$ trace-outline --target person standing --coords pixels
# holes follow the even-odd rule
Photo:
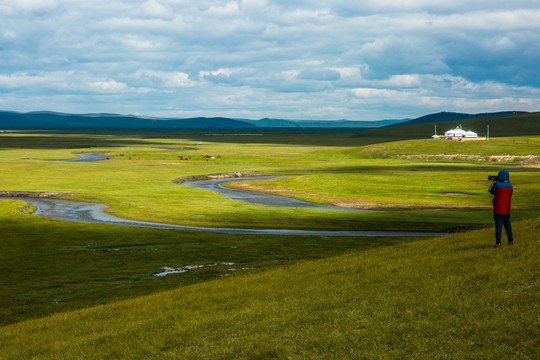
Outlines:
[[[508,245],[513,245],[513,237],[510,217],[511,205],[511,201],[513,190],[513,186],[509,181],[509,172],[506,170],[500,170],[497,179],[489,189],[489,192],[494,195],[492,202],[493,202],[493,207],[495,226],[495,232],[496,242],[495,247],[501,246],[502,228],[504,225],[508,240]]]

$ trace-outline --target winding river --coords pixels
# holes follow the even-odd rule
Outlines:
[[[436,236],[445,235],[444,233],[393,231],[336,231],[314,230],[269,229],[218,228],[189,226],[148,222],[118,218],[103,211],[107,206],[100,204],[88,203],[57,199],[45,198],[5,197],[1,199],[21,200],[36,206],[38,209],[33,215],[68,221],[132,226],[161,229],[170,229],[235,234],[283,235],[337,236]]]
[[[306,208],[315,208],[352,211],[378,211],[376,210],[370,210],[349,208],[311,202],[288,197],[281,196],[224,187],[222,184],[236,181],[257,180],[275,178],[280,176],[258,176],[256,177],[249,177],[209,180],[202,180],[183,182],[182,185],[206,189],[217,192],[232,199],[258,205],[285,207]]]
[[[339,231],[317,230],[267,229],[255,229],[216,227],[201,227],[149,222],[125,219],[114,216],[105,212],[106,205],[49,198],[27,197],[18,197],[4,197],[0,199],[8,199],[21,200],[36,206],[38,210],[32,215],[67,221],[143,227],[161,229],[169,229],[234,234],[281,235],[326,236],[436,236],[446,235],[445,233],[400,231],[359,231],[351,230]],[[308,208],[319,208],[336,210],[359,211],[367,211],[309,202],[296,199],[250,191],[227,188],[221,185],[227,182],[269,178],[273,176],[267,177],[249,177],[229,179],[191,181],[181,184],[183,185],[212,190],[236,200],[260,205]],[[69,161],[92,161],[107,160],[101,153],[78,154],[83,158]]]

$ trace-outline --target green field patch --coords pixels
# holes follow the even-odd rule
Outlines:
[[[535,236],[540,228],[538,219],[515,223],[516,245],[493,249],[491,229],[474,231],[445,238],[429,239],[362,251],[353,251],[340,256],[242,273],[133,299],[45,317],[2,327],[0,337],[4,358],[66,359],[92,356],[105,359],[126,358],[293,358],[357,359],[362,358],[536,358],[538,354],[538,319],[540,314],[537,302],[539,254]],[[165,280],[182,277],[187,273],[155,278]]]
[[[537,200],[540,196],[537,164],[524,158],[538,153],[538,136],[492,139],[488,145],[426,140],[394,142],[395,138],[354,137],[358,130],[265,130],[261,136],[213,136],[203,131],[59,132],[55,131],[0,134],[0,191],[50,192],[61,198],[106,204],[113,215],[129,219],[185,225],[219,227],[336,230],[383,230],[459,232],[490,227],[485,235],[467,235],[466,239],[447,237],[461,243],[439,259],[442,271],[452,274],[454,267],[447,264],[451,253],[462,253],[473,263],[481,256],[471,251],[491,243],[492,229],[491,196],[487,191],[487,177],[506,167],[515,188],[512,215],[515,222],[540,216]],[[0,323],[9,324],[42,318],[52,321],[47,315],[82,309],[173,289],[206,295],[205,288],[190,287],[225,277],[244,279],[242,273],[263,274],[268,268],[293,277],[288,265],[355,252],[362,263],[364,252],[396,248],[379,256],[389,261],[376,260],[373,268],[389,277],[393,261],[401,261],[400,244],[419,242],[420,238],[289,236],[232,235],[67,222],[29,215],[34,210],[21,201],[0,200]],[[338,328],[340,334],[385,335],[382,318],[406,316],[395,310],[408,305],[371,308],[360,316],[355,309],[363,295],[376,302],[390,301],[396,296],[415,297],[412,287],[409,295],[390,290],[399,284],[384,286],[383,278],[368,277],[367,265],[354,265],[362,276],[352,276],[355,282],[365,278],[375,283],[381,297],[358,292],[353,302],[344,290],[332,300],[317,301],[318,292],[289,307],[295,309],[310,304],[307,312],[291,316],[300,322],[276,322],[269,331],[289,333],[292,339],[307,320],[322,317],[297,334],[306,339],[299,356],[329,335],[321,329],[328,329],[340,304],[355,304],[343,309],[359,327]],[[289,176],[268,180],[239,183],[247,189],[276,193],[321,203],[329,203],[384,211],[363,212],[317,209],[282,208],[247,204],[206,190],[186,187],[172,182],[176,178],[234,172],[251,172]],[[238,350],[256,357],[258,345],[272,354],[296,357],[296,351],[271,342],[268,349],[251,337],[243,351],[236,339],[243,339],[244,331],[256,333],[258,325],[243,331],[239,326],[229,346],[221,343],[221,350],[208,349],[226,357]],[[73,158],[80,152],[103,152],[116,156],[112,160],[87,163],[52,161]],[[177,337],[171,337],[147,351],[137,345],[143,356],[155,357],[178,348]],[[235,263],[231,266],[211,266],[161,277],[151,276],[165,267],[174,269],[214,263]],[[456,284],[443,277],[435,278],[431,270],[426,288],[445,282],[450,287],[438,293],[449,301],[459,299],[448,294]],[[39,358],[55,352],[33,337],[26,348]],[[291,298],[303,295],[312,278],[303,276],[285,283],[297,291]],[[267,320],[272,310],[264,299],[249,298],[254,310],[246,319],[262,310]],[[432,256],[448,245],[423,239],[427,250],[418,259]],[[473,272],[465,281],[485,285],[494,275]],[[414,310],[419,326],[424,315],[435,324],[435,306],[422,315],[420,306]],[[98,357],[135,357],[111,344],[111,351]],[[485,156],[486,160],[430,157],[442,154]],[[405,274],[423,271],[419,268],[396,268],[397,279],[406,280]],[[336,333],[326,345],[339,353],[338,345],[346,349]],[[171,315],[164,324],[180,323],[185,314]],[[100,341],[118,341],[111,327]],[[84,340],[49,341],[53,348]],[[248,292],[264,289],[263,278],[258,286],[250,282]],[[285,318],[287,308],[278,308],[272,317]],[[391,348],[390,336],[376,346]],[[390,327],[405,336],[397,320]],[[374,332],[362,333],[374,323],[380,324]],[[514,155],[495,162],[486,157]],[[440,331],[439,327],[430,324],[427,333]],[[220,321],[205,313],[210,325]],[[321,273],[321,281],[338,281]],[[20,338],[26,338],[28,328],[21,328]],[[240,302],[231,296],[224,305]],[[306,352],[308,358],[326,354]],[[356,344],[359,338],[350,335],[349,341]],[[465,295],[470,288],[465,286],[459,292]],[[270,301],[271,305],[284,299],[280,297]],[[340,272],[338,266],[325,272]],[[19,358],[29,357],[22,349]],[[229,320],[238,322],[240,313]],[[451,310],[441,312],[448,318]],[[347,320],[346,314],[335,319]],[[192,156],[184,161],[178,156]],[[369,288],[371,283],[358,282]],[[438,267],[434,261],[428,268]],[[208,160],[200,155],[214,156]]]

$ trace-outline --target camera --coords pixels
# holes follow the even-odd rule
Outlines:
[[[500,181],[499,180],[498,176],[490,175],[488,175],[488,180],[496,181]]]

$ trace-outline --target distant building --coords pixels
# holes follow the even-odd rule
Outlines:
[[[455,128],[456,129],[449,130],[445,132],[444,136],[448,138],[456,138],[454,137],[461,138],[478,138],[478,134],[470,130],[467,131],[463,130],[461,125],[460,125]]]
[[[468,130],[467,132],[466,130],[464,137],[467,138],[478,138],[478,134],[470,130]]]

